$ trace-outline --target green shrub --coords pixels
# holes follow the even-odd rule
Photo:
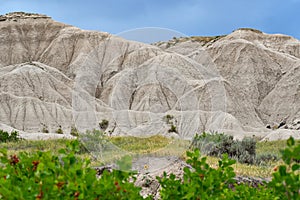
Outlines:
[[[265,165],[269,163],[270,162],[274,162],[279,160],[280,159],[276,154],[268,153],[264,153],[266,154],[261,154],[256,156],[255,160],[255,164],[258,165]]]
[[[105,171],[98,180],[96,176],[96,171],[90,167],[90,161],[87,159],[80,159],[75,155],[79,150],[79,146],[78,141],[74,141],[68,144],[67,148],[59,150],[59,155],[55,155],[49,151],[45,152],[38,152],[31,154],[25,153],[9,156],[6,150],[1,150],[0,157],[1,166],[0,171],[0,199],[18,199],[22,200],[33,199],[143,199],[139,193],[141,188],[135,187],[133,182],[129,181],[129,178],[133,178],[133,174],[129,172],[125,172],[116,170],[110,173]]]
[[[42,129],[42,133],[49,133],[49,131],[46,125],[42,123],[43,128]]]
[[[56,131],[57,134],[63,134],[63,131],[61,126],[59,126],[59,127]]]
[[[163,120],[168,124],[173,124],[172,120],[174,119],[174,116],[172,115],[167,114],[167,115],[163,117]]]
[[[222,160],[220,160],[217,168],[211,168],[206,161],[206,157],[200,157],[200,151],[197,149],[192,152],[187,152],[188,160],[187,158],[187,163],[191,165],[192,169],[185,167],[184,170],[183,180],[178,178],[173,174],[168,175],[164,173],[163,177],[157,177],[157,179],[161,185],[162,188],[160,194],[162,199],[187,199],[191,200],[204,199],[263,199],[276,199],[271,190],[265,187],[254,188],[246,184],[239,185],[234,181],[235,174],[231,165],[235,163],[235,161],[229,159],[227,155],[223,155]]]
[[[196,135],[193,139],[191,146],[192,148],[196,148],[200,150],[204,154],[211,156],[221,157],[224,154],[228,154],[230,158],[233,158],[241,163],[254,164],[256,155],[256,141],[252,138],[245,138],[241,141],[235,140],[234,141],[233,136],[223,134],[219,134],[215,133],[211,134],[204,133],[200,135],[196,134]]]
[[[274,168],[275,173],[273,173],[273,178],[271,182],[269,183],[269,187],[274,189],[276,193],[281,199],[286,199],[299,200],[300,194],[300,165],[298,161],[300,160],[300,143],[299,141],[297,145],[295,141],[291,136],[287,141],[288,148],[285,149],[281,151],[282,157],[283,160],[285,164]]]
[[[79,135],[79,133],[76,127],[72,126],[71,129],[70,135],[71,134],[73,136],[78,137]]]
[[[100,129],[104,131],[108,128],[109,122],[108,120],[104,119],[103,119],[99,124]]]
[[[0,131],[0,140],[1,144],[3,142],[16,142],[20,140],[21,138],[20,139],[19,135],[17,131],[13,131],[9,134],[8,132],[1,130]]]
[[[45,127],[43,127],[42,132],[45,133],[49,133],[49,130]]]
[[[140,194],[141,188],[134,185],[136,174],[128,171],[131,167],[132,160],[130,156],[123,157],[118,163],[120,169],[124,169],[127,171],[113,170],[112,172],[104,171],[98,178],[96,175],[96,170],[90,167],[90,160],[81,158],[76,155],[80,152],[80,144],[78,140],[67,142],[66,148],[60,149],[57,156],[50,151],[41,151],[30,153],[22,152],[17,155],[8,155],[6,149],[0,150],[0,199],[18,199],[22,200],[33,199],[144,199]],[[200,153],[199,148],[187,153],[187,163],[191,166],[186,166],[183,170],[184,174],[182,180],[173,174],[164,173],[162,177],[156,177],[161,186],[160,195],[162,199],[182,199],[193,200],[200,199],[204,200],[209,199],[245,199],[249,200],[260,199],[268,200],[279,199],[290,199],[294,200],[299,199],[300,186],[300,166],[298,162],[300,159],[300,143],[296,144],[295,139],[291,138],[287,141],[288,147],[282,151],[282,158],[285,163],[275,168],[272,181],[256,188],[243,183],[239,184],[234,181],[235,174],[232,167],[236,161],[229,159],[228,155],[223,155],[219,161],[217,167],[211,167],[206,161],[206,157],[200,157]],[[93,131],[97,136],[102,132]],[[150,195],[147,199],[153,199]]]
[[[170,127],[168,130],[169,133],[178,133],[177,128],[174,124],[177,122],[176,119],[174,121],[174,116],[172,115],[167,114],[167,115],[163,117],[163,121],[167,122],[165,123],[171,126]]]
[[[228,168],[227,172],[229,173],[224,176],[222,176],[220,168],[216,169],[211,168],[206,162],[206,157],[200,158],[199,160],[200,153],[198,149],[193,152],[187,152],[188,160],[187,158],[187,163],[191,165],[193,169],[186,167],[182,170],[184,170],[183,180],[181,180],[173,174],[167,175],[165,171],[162,178],[157,176],[157,179],[161,185],[162,188],[160,194],[162,199],[205,199],[212,198],[229,185],[220,184],[224,182],[228,184],[234,182],[233,178],[234,176],[233,168]],[[231,160],[229,164],[233,164],[235,162]],[[224,161],[225,161],[226,157],[225,156]]]
[[[168,131],[169,133],[174,132],[174,133],[178,133],[177,128],[177,127],[172,124],[171,125],[171,126],[169,130]]]

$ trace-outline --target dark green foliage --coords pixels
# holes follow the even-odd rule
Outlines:
[[[63,130],[60,128],[56,130],[56,133],[59,134],[63,134]]]
[[[251,138],[247,137],[240,141],[235,139],[234,141],[233,136],[222,134],[218,134],[214,133],[214,134],[203,133],[203,134],[194,136],[191,147],[200,149],[201,152],[206,155],[220,157],[224,154],[228,154],[230,158],[234,159],[241,163],[253,164],[260,165],[265,165],[272,161],[276,161],[280,158],[274,154],[268,154],[256,155],[256,142],[255,138]]]
[[[175,125],[174,127],[173,123],[168,131],[170,134],[172,132],[177,133],[177,129]]]
[[[108,120],[104,119],[103,119],[99,124],[100,129],[104,131],[108,128],[109,122]]]
[[[113,170],[112,172],[104,171],[101,176],[97,178],[96,174],[96,170],[90,167],[90,160],[80,158],[76,155],[80,152],[80,145],[78,140],[67,143],[66,148],[60,149],[58,156],[49,151],[39,151],[31,154],[22,152],[17,155],[8,155],[5,149],[0,150],[0,199],[18,199],[22,200],[33,199],[122,199],[144,199],[140,194],[141,188],[135,186],[134,183],[136,175],[132,172]],[[296,162],[300,160],[300,143],[296,144],[293,138],[288,139],[288,147],[282,151],[282,157],[285,163],[275,168],[272,181],[256,188],[245,184],[237,184],[234,179],[235,175],[232,166],[235,162],[227,157],[226,153],[219,162],[216,168],[211,167],[206,161],[206,157],[200,157],[200,153],[199,148],[187,153],[187,163],[192,167],[185,167],[182,180],[172,174],[165,174],[161,177],[156,177],[161,185],[160,195],[162,199],[179,199],[194,200],[199,199],[203,200],[214,199],[224,200],[227,199],[245,199],[253,200],[258,199],[269,200],[280,199],[284,200],[288,199],[295,200],[299,199],[300,171],[300,165]],[[119,168],[127,170],[131,168],[131,158],[126,156],[118,162]],[[102,134],[100,132],[94,131],[96,135]]]
[[[85,143],[80,142],[79,145],[79,150],[78,154],[83,154],[90,153],[89,149],[87,149],[87,147],[83,144]]]
[[[162,199],[186,199],[190,200],[205,199],[205,200],[212,199],[271,199],[276,199],[271,190],[266,187],[253,188],[245,184],[237,185],[234,180],[235,174],[231,165],[235,163],[235,160],[230,160],[226,154],[223,156],[222,160],[219,160],[219,164],[217,168],[212,168],[206,162],[206,157],[200,158],[200,153],[197,148],[194,152],[187,152],[188,159],[187,163],[191,165],[192,169],[185,167],[184,170],[183,180],[178,179],[174,174],[167,175],[165,172],[162,178],[158,177],[157,178],[162,188],[160,195]]]
[[[49,133],[49,130],[47,128],[43,127],[42,132],[45,133]]]
[[[174,119],[174,116],[167,114],[169,115],[164,116],[163,120],[168,124],[170,125],[174,123],[173,122],[172,120]]]
[[[42,123],[43,129],[42,127],[42,132],[45,133],[49,133],[49,131],[46,125]]]
[[[1,130],[0,131],[0,140],[1,144],[3,142],[16,142],[20,140],[21,138],[20,139],[19,135],[17,131],[13,131],[9,134],[8,132]]]
[[[0,171],[0,195],[1,199],[17,199],[21,200],[34,199],[142,199],[139,193],[141,189],[134,186],[134,183],[129,181],[129,177],[133,178],[132,173],[115,170],[111,173],[105,171],[98,180],[95,170],[90,167],[90,161],[86,159],[80,159],[75,155],[79,150],[79,146],[78,141],[74,141],[68,144],[67,148],[59,150],[59,155],[55,155],[50,152],[38,152],[31,154],[25,153],[9,156],[5,150],[1,150],[0,157],[1,166]]]
[[[71,134],[73,136],[78,137],[79,135],[79,133],[76,127],[72,126],[71,129],[70,135]]]
[[[61,126],[59,126],[59,127],[56,131],[57,134],[63,134],[63,131]]]
[[[178,133],[177,127],[174,125],[177,121],[176,122],[176,118],[174,121],[174,116],[167,114],[169,115],[164,116],[163,119],[166,123],[166,124],[170,125],[170,128],[168,130],[169,133]]]
[[[256,141],[252,138],[245,138],[241,141],[235,140],[234,141],[233,136],[222,134],[210,134],[204,133],[200,135],[197,134],[193,139],[192,144],[192,148],[198,148],[204,154],[211,156],[221,157],[224,154],[228,154],[230,158],[232,158],[242,163],[253,164],[255,163],[256,151]]]
[[[287,141],[288,148],[285,149],[281,151],[283,162],[284,160],[285,164],[279,166],[274,169],[275,173],[273,173],[273,178],[271,182],[269,183],[269,187],[274,189],[279,198],[284,199],[299,200],[300,198],[300,165],[298,161],[300,160],[300,143],[299,141],[297,145],[295,141],[291,136]]]
[[[238,184],[232,179],[236,176],[231,165],[235,163],[235,161],[228,159],[227,154],[224,155],[217,168],[211,168],[206,162],[206,157],[200,157],[199,149],[195,149],[194,152],[187,152],[188,159],[187,163],[191,165],[192,169],[185,167],[184,170],[183,180],[179,179],[173,174],[167,175],[165,172],[162,178],[158,177],[157,178],[162,188],[160,195],[161,195],[162,199],[188,199],[195,200],[200,199],[204,200],[213,199],[233,199],[268,200],[279,199],[298,200],[300,192],[300,166],[297,162],[300,158],[300,142],[296,146],[294,139],[290,138],[288,141],[288,148],[282,151],[282,157],[285,162],[285,164],[275,168],[275,173],[273,173],[273,178],[271,182],[261,185],[256,188],[245,184]],[[214,141],[219,141],[219,138],[224,136],[209,136]]]

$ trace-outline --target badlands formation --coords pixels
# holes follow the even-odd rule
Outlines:
[[[46,138],[55,133],[57,129],[62,129],[64,136],[69,136],[72,126],[82,131],[99,127],[99,122],[106,119],[109,123],[106,132],[112,135],[121,135],[148,136],[156,134],[170,135],[182,138],[191,138],[194,134],[205,131],[214,132],[222,132],[233,135],[237,138],[254,135],[261,138],[270,140],[285,139],[291,135],[300,139],[300,41],[289,36],[277,34],[268,34],[252,29],[239,29],[226,36],[210,37],[182,37],[149,45],[123,39],[105,32],[87,31],[55,21],[44,15],[24,13],[18,12],[0,16],[0,128],[9,131],[13,129],[20,131],[21,135],[26,138],[42,137]],[[166,115],[173,119],[166,121]],[[169,131],[172,124],[174,131]],[[45,134],[45,129],[51,133]]]

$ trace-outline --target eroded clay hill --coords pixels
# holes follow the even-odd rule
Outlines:
[[[54,21],[49,16],[24,13],[11,13],[0,17],[0,128],[7,129],[14,128],[27,135],[47,130],[53,133],[60,128],[68,135],[72,127],[82,130],[97,128],[103,119],[110,121],[106,131],[112,134],[149,135],[158,133],[190,138],[197,132],[205,131],[217,131],[233,134],[237,137],[248,135],[256,135],[272,139],[285,138],[292,135],[299,138],[300,110],[300,42],[292,37],[281,35],[271,35],[248,29],[237,30],[226,36],[212,38],[206,37],[181,38],[171,41],[150,45],[126,40],[104,32],[86,31]],[[174,132],[168,133],[172,124],[177,127]],[[170,120],[166,119],[167,114],[174,118]]]

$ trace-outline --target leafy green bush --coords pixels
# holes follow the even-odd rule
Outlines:
[[[254,188],[245,184],[237,185],[234,180],[235,174],[231,165],[235,163],[235,161],[229,159],[227,155],[223,155],[222,160],[219,160],[219,164],[217,168],[211,168],[207,162],[206,164],[206,157],[200,158],[200,152],[197,148],[194,152],[187,152],[188,159],[187,163],[191,165],[192,169],[185,167],[184,170],[183,180],[179,179],[173,174],[168,175],[164,173],[163,177],[156,177],[161,185],[162,189],[160,193],[162,199],[210,199],[276,199],[276,196],[273,195],[273,191],[265,187]]]
[[[46,125],[47,124],[43,124],[42,122],[43,129],[42,127],[42,133],[49,133],[49,131]]]
[[[242,163],[252,164],[263,165],[271,161],[276,161],[280,158],[275,154],[267,153],[269,154],[264,154],[256,155],[256,142],[255,138],[245,138],[241,141],[234,140],[232,136],[227,135],[223,134],[215,134],[217,133],[211,134],[204,133],[199,135],[197,134],[193,139],[191,147],[200,149],[202,153],[207,155],[220,157],[224,153],[228,154],[230,158],[234,159]]]
[[[177,121],[175,120],[173,115],[169,115],[169,114],[163,117],[163,121],[167,122],[165,123],[171,126],[170,127],[168,130],[169,133],[178,133],[177,127],[174,125]]]
[[[291,136],[287,141],[288,148],[285,149],[281,151],[282,157],[283,160],[285,164],[279,166],[274,169],[275,173],[273,173],[273,178],[271,182],[269,183],[269,187],[274,188],[275,191],[281,199],[288,199],[299,200],[300,198],[300,166],[299,162],[300,158],[300,142],[298,142],[297,146],[295,141]]]
[[[31,154],[25,153],[9,156],[6,150],[1,150],[0,163],[1,161],[0,176],[0,199],[75,199],[142,199],[139,193],[141,189],[134,186],[134,183],[128,179],[132,177],[132,173],[115,170],[112,173],[104,172],[98,180],[96,176],[96,171],[90,167],[90,161],[87,159],[80,159],[75,155],[79,150],[79,145],[78,141],[73,141],[68,144],[67,149],[60,149],[59,155],[55,155],[49,151],[47,152],[38,152]]]
[[[168,131],[169,133],[174,132],[174,133],[178,133],[177,128],[177,127],[172,124],[169,130]]]
[[[222,190],[229,187],[229,184],[234,182],[233,177],[235,176],[233,168],[229,166],[236,162],[232,160],[229,160],[227,156],[224,156],[222,160],[219,163],[219,167],[216,169],[210,167],[206,162],[206,157],[199,159],[200,153],[198,149],[193,152],[187,152],[188,159],[187,162],[189,164],[193,167],[193,170],[187,167],[184,168],[184,173],[183,180],[177,179],[174,173],[168,176],[165,172],[162,178],[158,177],[157,178],[162,187],[161,194],[162,199],[207,199],[215,197],[219,195]]]
[[[108,128],[109,122],[108,120],[104,119],[103,119],[99,124],[100,129],[104,131]]]
[[[57,134],[63,134],[63,131],[61,126],[59,126],[59,127],[56,131]]]
[[[71,129],[70,134],[73,136],[78,137],[79,136],[79,132],[76,127],[72,126]]]
[[[1,130],[0,131],[0,140],[1,144],[3,142],[15,142],[20,140],[22,138],[20,138],[18,133],[17,131],[13,131],[9,134],[8,132]]]
[[[274,169],[273,178],[269,183],[265,183],[256,188],[246,184],[237,184],[234,180],[235,174],[231,165],[235,163],[235,160],[230,160],[226,154],[224,154],[222,160],[220,160],[217,168],[212,168],[206,162],[206,157],[200,157],[199,149],[195,149],[194,152],[187,152],[188,159],[187,163],[191,165],[192,169],[185,167],[184,170],[183,180],[179,179],[173,174],[168,175],[164,173],[163,177],[157,177],[158,180],[162,187],[160,195],[161,195],[162,199],[229,199],[262,199],[266,200],[281,199],[298,200],[300,195],[300,165],[298,161],[300,160],[300,142],[296,145],[295,139],[291,138],[287,141],[288,147],[282,151],[282,159],[284,160],[285,164],[279,166]],[[219,140],[215,137],[209,136],[214,140]]]
[[[42,132],[45,133],[49,133],[49,130],[45,127],[43,127]]]
[[[256,141],[252,138],[245,138],[241,141],[235,140],[234,141],[233,136],[222,134],[215,134],[217,133],[210,134],[204,133],[200,135],[197,134],[193,139],[191,146],[193,148],[197,148],[204,154],[211,156],[221,157],[224,154],[228,154],[230,158],[232,158],[242,163],[254,164],[256,155]]]
[[[78,140],[67,142],[67,147],[59,150],[58,156],[49,151],[39,151],[31,154],[22,152],[17,155],[8,155],[6,149],[0,150],[0,199],[101,199],[143,199],[140,194],[141,188],[134,186],[135,177],[135,173],[128,171],[131,167],[131,157],[125,157],[118,162],[119,168],[127,171],[114,170],[112,172],[104,171],[99,178],[96,175],[96,170],[90,167],[90,160],[81,158],[76,155],[80,152],[80,145]],[[208,199],[262,199],[266,200],[281,199],[290,199],[294,200],[299,199],[300,187],[300,167],[299,163],[300,157],[300,143],[296,144],[295,139],[291,138],[287,141],[288,147],[282,151],[282,159],[286,163],[275,168],[272,181],[256,188],[245,184],[237,184],[234,179],[235,175],[232,166],[236,161],[232,160],[225,153],[219,161],[217,167],[211,167],[206,161],[206,157],[200,157],[200,152],[198,148],[191,152],[187,152],[187,162],[191,167],[186,166],[183,170],[184,174],[182,180],[173,174],[169,174],[164,173],[162,177],[156,177],[161,185],[160,195],[162,199],[199,199],[203,200]],[[102,132],[94,131],[96,135]],[[148,199],[153,198],[149,195]]]
[[[174,117],[173,115],[166,114],[168,115],[164,116],[163,120],[168,124],[173,124],[172,119],[173,121]]]

